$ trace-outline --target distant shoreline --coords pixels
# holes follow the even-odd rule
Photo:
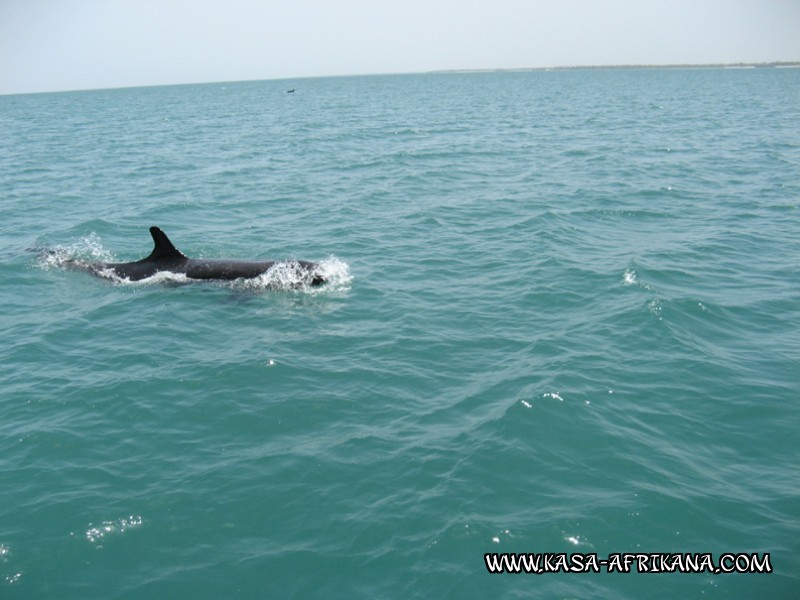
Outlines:
[[[54,90],[20,91],[14,92],[0,92],[0,97],[20,95],[98,91],[175,86],[226,84],[269,81],[278,82],[286,82],[307,79],[318,79],[344,77],[360,77],[447,74],[513,73],[592,70],[629,70],[710,69],[763,69],[767,68],[784,69],[800,68],[800,61],[777,61],[766,63],[730,63],[708,64],[656,64],[646,65],[630,64],[608,65],[575,65],[540,67],[506,68],[471,68],[382,73],[360,73],[329,75],[309,75],[293,77],[263,78],[226,81],[194,81],[171,83],[157,83],[108,87],[95,87]]]
[[[545,67],[511,68],[458,69],[451,69],[428,71],[433,74],[449,73],[534,72],[576,70],[609,70],[674,69],[717,69],[721,68],[730,69],[785,68],[800,68],[800,61],[780,61],[765,63],[730,63],[708,64],[656,64],[652,65],[642,64],[602,65],[576,65]]]

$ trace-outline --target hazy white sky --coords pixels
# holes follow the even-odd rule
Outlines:
[[[800,0],[106,0],[0,0],[0,93],[14,93],[214,81],[483,68],[515,68],[576,65],[757,62],[800,60]]]

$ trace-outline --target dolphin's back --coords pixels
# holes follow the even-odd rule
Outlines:
[[[264,273],[274,265],[276,261],[250,261],[240,260],[210,259],[206,260],[200,259],[187,259],[181,270],[188,278],[205,280],[212,279],[230,280],[242,278],[254,278]]]
[[[168,272],[185,275],[188,279],[203,280],[222,280],[251,279],[262,275],[280,261],[231,260],[227,259],[191,259],[177,249],[162,230],[154,226],[149,229],[155,246],[150,255],[138,261],[126,263],[112,263],[92,265],[89,270],[102,277],[110,269],[117,277],[137,281],[153,276],[160,272]],[[287,261],[288,264],[311,276],[310,285],[322,285],[326,279],[316,271],[319,265],[306,261]]]

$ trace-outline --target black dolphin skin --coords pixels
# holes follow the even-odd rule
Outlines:
[[[300,273],[308,276],[308,283],[313,286],[323,285],[327,280],[318,272],[319,264],[306,261],[260,261],[217,259],[193,259],[186,256],[177,249],[162,230],[154,226],[149,229],[154,241],[154,249],[150,255],[138,261],[125,263],[94,263],[83,265],[75,264],[76,267],[82,267],[94,274],[103,277],[111,273],[120,278],[137,281],[150,277],[160,272],[168,272],[185,275],[188,279],[203,280],[228,280],[256,278],[277,264],[284,264],[294,268]]]

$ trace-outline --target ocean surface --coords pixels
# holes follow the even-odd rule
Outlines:
[[[800,584],[800,69],[686,69],[433,74],[232,83],[0,97],[0,599],[302,598],[799,598]],[[136,283],[104,280],[67,268],[74,261],[133,261],[150,254],[149,226],[158,224],[189,257],[318,260],[330,279],[321,289],[270,280],[185,284],[166,275]],[[493,553],[695,553],[769,554],[773,573],[605,573],[489,574],[483,555]]]

